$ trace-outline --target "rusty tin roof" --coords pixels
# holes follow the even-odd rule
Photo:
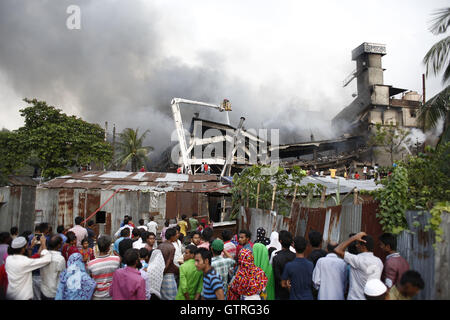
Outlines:
[[[171,173],[151,172],[136,172],[114,171],[86,171],[58,177],[47,182],[40,184],[38,188],[63,188],[86,189],[116,190],[120,188],[124,188],[133,191],[152,191],[167,192],[171,191],[204,192],[230,193],[230,186],[221,183],[219,177],[215,175],[192,175]]]

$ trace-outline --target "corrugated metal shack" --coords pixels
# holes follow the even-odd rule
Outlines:
[[[97,234],[101,233],[112,234],[119,228],[124,215],[131,215],[136,225],[139,219],[144,219],[147,223],[150,214],[155,216],[155,220],[162,227],[165,219],[171,219],[185,214],[189,217],[195,212],[202,216],[210,216],[210,206],[224,199],[231,201],[229,196],[230,188],[220,182],[218,177],[213,175],[191,175],[168,173],[142,172],[137,173],[116,171],[109,172],[101,171],[91,171],[71,174],[66,176],[59,177],[38,186],[36,190],[36,222],[48,221],[54,228],[58,225],[72,225],[76,216],[87,218],[106,202],[103,208],[91,218],[96,222],[95,229]]]
[[[3,187],[0,187],[0,231],[9,231],[12,226],[17,226],[19,229],[19,233],[28,230],[33,232],[34,221],[33,219],[35,207],[34,209],[37,182],[32,179],[33,178],[22,176],[9,176],[7,185]]]

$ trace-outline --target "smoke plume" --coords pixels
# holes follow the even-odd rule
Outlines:
[[[45,100],[49,104],[62,108],[64,112],[81,116],[84,120],[102,125],[108,120],[110,133],[114,122],[118,132],[127,127],[144,129],[151,129],[147,143],[155,147],[154,158],[171,144],[170,137],[174,127],[170,106],[171,99],[177,97],[215,103],[227,98],[232,102],[233,110],[230,114],[231,125],[237,126],[240,116],[246,117],[245,128],[280,128],[281,143],[304,141],[309,141],[312,131],[316,139],[333,137],[329,121],[334,114],[308,112],[311,102],[286,96],[273,82],[257,88],[243,80],[229,74],[221,67],[225,59],[219,52],[198,52],[200,63],[194,67],[180,59],[166,54],[160,44],[166,32],[159,24],[158,11],[152,11],[141,1],[113,1],[63,0],[53,1],[37,0],[29,1],[1,0],[0,5],[0,73],[4,74],[15,91],[24,97]],[[81,7],[82,21],[81,30],[70,30],[66,27],[67,7],[73,3]],[[195,112],[214,121],[224,121],[223,114],[194,107],[185,107],[182,114],[188,123]],[[322,111],[332,103],[324,99]]]

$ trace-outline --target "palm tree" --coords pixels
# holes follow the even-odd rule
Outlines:
[[[439,144],[450,140],[450,116],[449,112],[450,90],[450,84],[439,93],[425,103],[419,110],[419,121],[424,124],[425,129],[435,128],[440,119],[444,117],[444,129],[439,139]],[[436,76],[440,71],[444,70],[442,81],[443,85],[450,80],[450,61],[449,57],[450,49],[450,35],[435,43],[424,57],[423,62],[426,66],[426,75],[428,76],[430,69]],[[450,24],[450,6],[436,11],[433,15],[436,16],[431,20],[432,24],[429,30],[436,35],[445,34]]]
[[[126,128],[123,132],[119,134],[118,148],[119,152],[119,157],[118,162],[120,166],[125,166],[131,161],[131,169],[133,172],[137,172],[139,168],[145,164],[145,159],[148,158],[148,153],[155,149],[150,146],[143,146],[144,139],[145,139],[150,130],[146,130],[140,137],[138,133],[139,129],[134,130],[130,128]]]

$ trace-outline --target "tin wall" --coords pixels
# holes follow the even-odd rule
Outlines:
[[[0,188],[0,197],[3,203],[0,207],[0,231],[9,231],[12,226],[17,226],[19,229],[19,233],[28,230],[32,231],[34,222],[33,215],[34,217],[34,208],[36,193],[35,195],[36,188],[31,186],[13,186],[9,187],[4,187]]]
[[[252,232],[252,241],[256,240],[256,230],[260,227],[265,229],[269,238],[271,231],[289,230],[293,235],[301,235],[306,238],[310,230],[317,230],[323,234],[324,244],[329,240],[341,242],[348,238],[349,234],[363,231],[370,235],[374,238],[374,254],[384,261],[385,255],[380,248],[378,239],[383,231],[376,214],[379,205],[375,202],[368,202],[358,205],[348,204],[325,208],[307,208],[301,207],[297,204],[292,211],[292,217],[273,216],[268,210],[249,208],[241,208],[241,214],[239,220],[239,229],[246,228]],[[430,231],[424,231],[430,217],[429,212],[406,211],[406,218],[410,232],[404,231],[397,238],[397,249],[408,262],[411,269],[419,272],[424,280],[426,286],[415,299],[419,300],[450,299],[450,217],[448,213],[443,212],[441,227],[444,232],[442,242],[437,244],[435,250],[433,246],[435,235]],[[309,245],[304,253],[308,255],[311,250]]]
[[[182,192],[168,192],[166,199],[166,219],[172,219],[177,218],[184,214],[186,214],[189,218],[193,213],[197,213],[201,216],[204,215],[209,216],[208,196],[204,193]]]
[[[67,228],[73,225],[75,217],[80,216],[85,219],[91,215],[114,194],[113,190],[60,189],[38,188],[36,194],[36,213],[34,222],[49,222],[55,231],[58,225],[63,225]],[[159,223],[165,219],[165,208],[166,202],[165,193],[155,192],[130,191],[128,192],[119,192],[100,210],[105,212],[106,219],[105,223],[94,224],[94,230],[96,235],[103,234],[113,235],[119,228],[125,214],[133,217],[133,222],[137,225],[140,218],[148,222],[150,214],[156,217],[155,221]],[[96,214],[89,219],[96,222]]]
[[[425,287],[418,295],[415,299],[422,300],[431,300],[435,299],[436,288],[435,283],[435,271],[438,278],[444,277],[448,279],[449,271],[448,266],[441,269],[435,270],[435,254],[433,244],[435,235],[434,232],[428,231],[423,231],[428,222],[431,215],[427,212],[407,211],[406,216],[408,226],[411,232],[403,231],[398,238],[397,248],[400,253],[408,262],[410,266],[410,269],[418,271],[421,275],[425,283]],[[418,227],[414,226],[415,221],[419,222]]]
[[[436,247],[435,256],[435,293],[436,291],[435,299],[440,300],[450,300],[450,234],[450,214],[447,212],[443,212],[441,216],[442,217],[441,228],[443,229],[442,242],[437,243]]]

